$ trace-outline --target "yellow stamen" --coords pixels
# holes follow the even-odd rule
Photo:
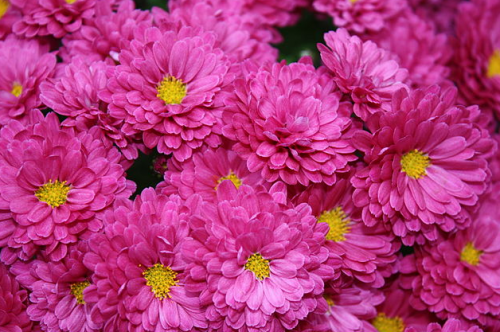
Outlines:
[[[65,3],[72,4],[74,3],[79,0],[64,0],[67,2]]]
[[[337,207],[329,211],[323,212],[318,219],[318,222],[324,222],[328,224],[330,228],[326,236],[326,240],[331,240],[337,242],[344,241],[346,240],[345,235],[350,232],[350,220],[345,213],[341,207]]]
[[[229,175],[222,177],[217,181],[217,186],[215,187],[216,191],[218,186],[222,181],[226,180],[230,180],[238,190],[241,185],[242,185],[242,182],[240,178],[236,175],[235,175],[233,171],[231,170],[229,174]]]
[[[91,283],[88,281],[81,281],[83,282],[79,282],[71,284],[70,287],[71,294],[77,299],[77,303],[80,304],[85,304],[85,302],[83,299],[83,293],[84,289],[88,287]]]
[[[262,280],[270,276],[269,260],[264,259],[259,253],[258,253],[251,255],[248,259],[246,264],[245,265],[245,269],[252,271],[257,279]]]
[[[500,50],[495,50],[491,56],[489,60],[487,71],[487,78],[491,78],[495,76],[500,76]]]
[[[23,89],[21,85],[17,83],[14,83],[12,88],[11,93],[12,94],[16,97],[19,97],[22,93]]]
[[[66,185],[66,181],[61,182],[58,180],[53,181],[49,179],[49,182],[40,187],[36,190],[35,195],[39,200],[48,204],[53,208],[57,207],[63,204],[67,201],[67,195],[70,189],[70,186]]]
[[[400,161],[402,169],[402,172],[406,173],[410,178],[418,179],[426,175],[426,170],[430,163],[430,158],[426,155],[419,151],[415,149],[407,153],[402,156]]]
[[[326,301],[329,307],[330,307],[334,306],[334,302],[330,296],[325,294],[324,297],[324,298]]]
[[[482,255],[483,251],[481,251],[475,248],[472,242],[468,242],[462,250],[460,257],[461,261],[467,262],[471,265],[476,266],[479,264],[480,256]]]
[[[2,18],[8,10],[10,6],[10,4],[9,2],[4,0],[0,0],[0,18]]]
[[[142,273],[147,282],[146,281],[146,285],[150,286],[152,291],[156,297],[162,300],[167,297],[171,298],[170,292],[170,288],[177,285],[178,281],[176,278],[178,273],[172,270],[170,267],[158,263],[149,268]]]
[[[172,76],[166,76],[163,80],[157,87],[157,93],[158,91],[157,97],[165,102],[166,105],[180,104],[186,95],[186,85],[180,80]]]
[[[385,315],[385,313],[379,313],[373,321],[372,320],[372,325],[380,332],[403,332],[405,328],[405,324],[401,318],[397,316],[393,318],[390,318]]]

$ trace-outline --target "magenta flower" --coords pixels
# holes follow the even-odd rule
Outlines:
[[[132,40],[129,50],[123,50],[120,55],[120,65],[116,66],[107,86],[107,90],[99,93],[99,97],[109,104],[110,115],[125,122],[122,131],[128,136],[141,135],[147,148],[156,148],[161,153],[168,154],[172,153],[175,159],[183,161],[191,157],[192,151],[203,146],[216,147],[220,144],[221,120],[222,105],[219,92],[229,83],[226,74],[228,69],[227,60],[221,50],[213,47],[214,41],[213,34],[209,33],[196,34],[195,29],[183,28],[178,32],[168,31],[162,34],[156,27],[145,30],[144,41]]]
[[[367,31],[380,31],[385,25],[387,20],[398,14],[409,5],[403,0],[314,0],[313,5],[314,9],[320,12],[325,13],[331,16],[335,25],[357,33],[363,33]]]
[[[18,39],[14,36],[10,36],[4,41],[0,41],[0,67],[3,68],[0,77],[0,125],[5,125],[12,119],[22,120],[30,110],[41,106],[41,102],[39,96],[39,86],[43,81],[52,76],[56,63],[56,57],[54,53],[49,53],[49,45],[43,44],[35,40],[26,40]]]
[[[164,189],[179,195],[184,199],[188,199],[192,195],[197,194],[201,196],[203,200],[212,202],[216,199],[218,187],[223,180],[230,180],[237,189],[243,184],[254,187],[266,183],[258,173],[252,173],[248,170],[245,162],[234,152],[221,147],[215,150],[209,149],[194,154],[192,159],[186,162],[180,163],[173,159],[170,159],[165,176],[166,185],[174,188]]]
[[[71,130],[61,129],[56,115],[52,112],[45,118],[38,111],[33,117],[32,124],[24,125],[14,120],[0,131],[0,162],[2,173],[0,180],[0,204],[3,213],[9,213],[13,220],[0,221],[12,231],[3,235],[2,243],[7,240],[8,247],[2,249],[1,258],[11,264],[15,256],[26,260],[40,250],[56,261],[67,255],[67,246],[102,228],[102,223],[94,217],[112,204],[118,197],[127,198],[133,192],[135,185],[125,179],[123,168],[119,165],[120,155],[110,144],[106,144],[96,129],[76,136]],[[11,256],[12,250],[17,254]]]
[[[319,223],[326,223],[329,227],[329,231],[326,236],[326,246],[332,254],[341,258],[342,264],[341,268],[342,278],[336,282],[343,284],[352,283],[353,279],[370,284],[378,289],[384,285],[384,278],[390,277],[395,271],[395,263],[400,245],[395,241],[395,237],[391,234],[380,224],[373,227],[368,227],[362,222],[361,209],[356,207],[353,203],[352,194],[353,190],[348,177],[340,179],[332,188],[325,185],[317,185],[311,186],[292,199],[294,203],[308,203],[312,208],[312,212],[317,218]]]
[[[28,263],[15,262],[12,269],[18,279],[30,292],[30,301],[27,311],[29,318],[33,321],[39,322],[44,331],[55,332],[63,331],[80,332],[86,332],[97,331],[99,327],[89,321],[91,305],[87,303],[83,292],[90,284],[91,273],[82,263],[84,254],[88,251],[87,241],[80,241],[77,245],[71,246],[67,256],[59,262],[53,262],[40,257]]]
[[[26,312],[27,290],[21,289],[19,284],[15,279],[8,271],[6,266],[2,263],[0,263],[0,330],[8,332],[32,332],[32,324]]]
[[[394,112],[384,114],[369,126],[374,129],[374,133],[362,132],[355,136],[355,142],[364,153],[367,166],[358,171],[352,181],[355,189],[353,196],[354,204],[363,208],[363,220],[369,227],[381,222],[391,226],[395,235],[401,237],[404,244],[412,246],[415,241],[421,245],[427,240],[433,241],[437,239],[440,232],[452,232],[459,228],[466,228],[470,222],[470,212],[476,205],[479,195],[485,192],[489,175],[488,164],[486,159],[497,148],[486,130],[474,123],[479,115],[479,108],[455,106],[456,90],[450,89],[442,92],[435,86],[425,90],[417,90],[408,95],[404,90],[397,94],[393,101]]]
[[[103,332],[123,331],[197,331],[207,325],[204,313],[200,308],[200,299],[194,296],[186,290],[185,281],[188,275],[184,270],[186,264],[180,255],[180,247],[189,234],[189,228],[187,220],[192,209],[198,209],[200,198],[194,197],[184,206],[178,196],[157,196],[152,189],[146,189],[136,199],[133,204],[127,201],[116,205],[114,210],[108,210],[104,219],[106,226],[104,233],[95,234],[90,240],[90,251],[84,258],[84,265],[94,272],[90,286],[83,292],[88,302],[94,304],[91,314],[92,320],[98,324],[103,324]]]
[[[374,43],[370,41],[364,42],[357,36],[352,36],[344,29],[340,29],[325,34],[326,45],[318,44],[319,49],[323,63],[330,71],[340,90],[351,97],[354,104],[354,113],[365,121],[370,115],[380,111],[385,112],[389,111],[393,94],[401,88],[408,88],[404,83],[408,75],[407,70],[399,67],[397,62],[391,59],[390,53],[380,48]]]
[[[498,216],[495,220],[479,216],[467,230],[460,231],[437,244],[420,247],[415,251],[415,257],[408,257],[403,266],[403,272],[409,274],[405,287],[413,289],[413,297],[410,303],[417,308],[435,312],[441,319],[452,318],[462,318],[483,325],[487,325],[492,321],[497,320],[500,313],[500,252],[500,227]],[[413,278],[412,271],[417,273]]]
[[[355,160],[354,150],[349,141],[354,129],[350,117],[350,109],[346,103],[340,103],[340,97],[332,81],[320,70],[315,69],[308,58],[303,58],[300,62],[287,65],[283,62],[264,66],[248,73],[245,79],[237,80],[234,85],[235,91],[226,101],[227,109],[224,113],[224,136],[236,142],[233,148],[242,159],[246,160],[248,169],[252,172],[260,171],[263,178],[270,182],[281,180],[288,184],[298,184],[307,185],[311,182],[316,183],[324,182],[330,185],[336,182],[337,174],[349,171],[348,162]]]
[[[44,36],[51,35],[57,38],[60,38],[67,34],[79,30],[82,25],[83,19],[91,18],[94,14],[94,8],[97,0],[8,0],[15,6],[21,9],[22,15],[22,19],[14,25],[13,30],[16,34],[31,38],[37,36]]]
[[[477,326],[473,325],[468,322],[457,319],[451,318],[446,321],[442,326],[438,323],[430,323],[427,327],[426,332],[482,332],[483,330]],[[411,327],[406,332],[416,332],[419,331]]]
[[[8,35],[12,33],[12,28],[14,24],[22,18],[22,16],[19,8],[12,6],[8,0],[2,0],[0,3],[0,40],[5,39]]]

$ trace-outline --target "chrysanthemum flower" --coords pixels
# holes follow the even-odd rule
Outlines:
[[[28,263],[16,262],[11,269],[21,284],[30,290],[29,303],[27,312],[31,320],[39,322],[44,331],[55,332],[63,331],[78,332],[86,332],[97,331],[99,327],[92,323],[89,319],[91,306],[85,301],[83,292],[90,284],[90,272],[82,263],[84,254],[88,251],[88,242],[81,241],[76,245],[70,247],[68,255],[62,261],[54,262],[40,257]]]
[[[479,109],[475,107],[454,106],[456,93],[453,88],[442,92],[435,86],[425,90],[417,90],[408,95],[404,90],[395,95],[393,102],[394,112],[384,114],[369,127],[374,128],[374,133],[362,132],[355,136],[355,142],[364,153],[367,166],[358,171],[352,181],[356,189],[353,195],[354,204],[363,208],[363,221],[369,226],[382,222],[389,224],[396,235],[402,238],[404,244],[412,246],[415,241],[421,245],[427,240],[437,240],[440,231],[451,232],[468,226],[470,222],[470,210],[475,207],[479,196],[485,192],[489,175],[487,159],[496,148],[487,131],[474,123],[479,115]]]
[[[7,0],[0,0],[0,40],[2,40],[12,32],[12,27],[17,21],[21,19],[21,13],[19,8],[15,7]]]
[[[182,251],[189,264],[187,268],[189,276],[185,283],[187,289],[198,294],[202,303],[206,308],[206,316],[210,329],[223,331],[282,331],[295,328],[299,322],[318,307],[326,305],[322,295],[324,285],[323,280],[333,275],[333,268],[324,264],[328,257],[328,251],[323,245],[327,229],[326,224],[316,227],[316,219],[311,215],[309,206],[302,204],[294,208],[287,208],[284,204],[285,195],[270,195],[262,187],[255,190],[243,184],[238,190],[230,181],[224,181],[218,186],[216,203],[204,203],[200,211],[191,220],[192,238],[186,241]]]
[[[446,321],[442,326],[438,323],[430,323],[427,327],[426,332],[482,332],[483,330],[477,326],[471,324],[465,321],[457,319],[451,318]],[[410,327],[405,331],[410,332],[417,332],[418,330],[412,327]]]
[[[32,332],[32,324],[26,312],[27,291],[20,288],[19,284],[15,279],[8,271],[6,266],[2,263],[0,263],[0,330],[7,332]]]
[[[221,50],[213,47],[215,37],[210,33],[202,33],[190,28],[184,28],[177,32],[169,31],[162,34],[157,28],[146,29],[144,41],[132,40],[129,50],[123,50],[120,55],[120,65],[116,66],[108,83],[107,90],[100,93],[99,97],[108,103],[111,116],[125,121],[122,131],[128,136],[140,133],[147,148],[156,148],[161,153],[168,154],[172,153],[174,158],[180,161],[190,158],[193,150],[203,146],[215,147],[220,144],[221,118],[221,109],[220,90],[229,83],[226,75],[228,68],[227,60]]]
[[[49,52],[49,45],[42,44],[36,40],[22,40],[10,35],[5,41],[0,41],[0,68],[2,68],[2,75],[0,75],[0,125],[5,125],[12,119],[16,119],[21,120],[29,110],[41,106],[41,102],[39,96],[39,84],[52,75],[56,64],[56,58],[55,54]]]
[[[338,281],[349,284],[354,278],[378,288],[384,285],[384,278],[391,276],[395,271],[394,265],[400,245],[394,241],[395,237],[380,224],[373,227],[368,227],[361,221],[361,209],[354,205],[352,197],[353,188],[347,177],[341,179],[332,187],[324,185],[317,185],[311,186],[292,199],[294,203],[308,203],[312,208],[312,213],[318,218],[318,222],[328,224],[329,230],[326,236],[326,246],[332,254],[340,257],[342,262],[342,278]]]
[[[489,324],[489,320],[497,320],[500,314],[500,224],[497,216],[495,220],[478,216],[468,229],[460,231],[446,239],[434,245],[430,245],[417,248],[414,256],[407,257],[401,270],[409,276],[405,283],[405,287],[413,289],[413,297],[410,303],[417,308],[435,312],[441,319],[452,318],[461,318],[485,325]],[[416,270],[417,274],[413,278],[411,273]]]
[[[200,195],[204,201],[213,201],[215,200],[218,187],[223,180],[230,180],[237,189],[243,184],[254,187],[266,183],[258,173],[251,173],[247,168],[246,163],[233,151],[221,147],[217,149],[208,149],[201,152],[195,153],[191,159],[185,162],[181,163],[172,159],[169,160],[167,170],[165,174],[166,185],[174,187],[167,192],[174,192],[181,196],[183,199],[187,199],[194,194]]]
[[[44,36],[51,35],[57,38],[60,38],[69,33],[77,31],[81,27],[83,19],[91,18],[94,14],[94,10],[97,0],[8,0],[14,5],[21,9],[23,18],[14,25],[13,30],[16,34],[25,36],[29,38],[36,36]]]
[[[4,261],[10,256],[9,251],[14,250],[21,259],[28,259],[38,250],[42,250],[53,260],[61,260],[67,253],[67,246],[82,237],[101,229],[102,224],[95,216],[109,206],[119,197],[129,197],[134,188],[133,184],[125,179],[123,168],[118,164],[121,155],[94,130],[82,133],[76,136],[72,130],[61,129],[56,115],[52,112],[45,118],[38,112],[34,115],[33,124],[24,125],[14,120],[0,131],[0,162],[2,173],[0,180],[0,204],[4,213],[9,213],[15,222],[15,227],[10,234],[3,234],[3,240],[8,242],[8,247],[2,249],[1,256]],[[6,224],[12,226],[10,221]]]
[[[347,104],[340,103],[339,93],[335,91],[335,84],[326,78],[322,71],[314,69],[308,58],[303,58],[300,62],[287,65],[283,62],[264,66],[249,73],[245,79],[237,80],[234,85],[235,91],[226,101],[227,109],[224,113],[224,123],[223,134],[236,142],[233,148],[241,158],[247,161],[248,169],[252,172],[260,171],[262,177],[271,182],[281,179],[286,183],[307,185],[311,182],[317,183],[324,182],[331,185],[336,181],[337,174],[347,172],[350,168],[348,162],[357,159],[349,140],[354,127],[349,116],[351,111]]]
[[[500,20],[497,19],[500,14],[500,2],[493,0],[475,0],[461,3],[456,19],[457,24],[456,29],[457,40],[454,55],[454,79],[458,86],[460,92],[469,103],[479,105],[483,108],[489,108],[499,115],[500,109]]]
[[[103,325],[104,332],[126,331],[194,331],[206,327],[207,323],[203,312],[200,308],[200,299],[187,292],[185,285],[185,279],[189,273],[184,271],[185,263],[180,254],[180,247],[189,234],[188,218],[191,208],[198,209],[200,199],[194,196],[184,207],[180,198],[176,196],[157,196],[152,189],[145,189],[133,204],[126,202],[107,212],[105,218],[106,227],[104,233],[95,234],[90,240],[90,252],[84,257],[84,264],[94,272],[90,286],[84,291],[87,301],[95,304],[91,313],[92,321]]]
[[[330,70],[334,80],[342,92],[349,95],[354,103],[354,113],[362,119],[366,121],[371,114],[381,111],[385,112],[390,110],[392,95],[401,88],[407,88],[404,83],[408,74],[406,69],[400,68],[395,60],[391,59],[390,53],[380,48],[374,43],[370,41],[364,42],[357,36],[352,36],[344,29],[340,29],[325,34],[326,46],[318,43],[318,47],[324,65]]]
[[[320,12],[325,13],[331,16],[335,25],[357,33],[362,33],[366,31],[378,31],[383,28],[387,20],[394,16],[407,7],[406,1],[402,0],[314,0],[313,5],[314,9]]]

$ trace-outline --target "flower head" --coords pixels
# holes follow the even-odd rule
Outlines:
[[[28,332],[32,331],[32,323],[26,313],[26,302],[28,295],[26,290],[22,289],[12,274],[9,273],[6,265],[0,263],[0,324],[0,329],[3,331],[17,331]]]

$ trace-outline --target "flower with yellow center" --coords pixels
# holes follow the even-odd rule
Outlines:
[[[165,102],[166,105],[171,105],[180,104],[186,95],[186,85],[181,80],[176,78],[172,76],[166,76],[161,83],[157,86],[157,97]]]
[[[405,328],[405,323],[404,325],[403,319],[397,316],[393,318],[388,317],[383,313],[379,313],[376,317],[372,322],[372,325],[380,332],[403,332]]]
[[[426,170],[430,163],[430,158],[426,155],[416,149],[415,149],[407,153],[402,156],[400,161],[402,169],[402,172],[406,173],[410,178],[418,179],[426,175]]]
[[[19,97],[22,93],[23,89],[21,85],[17,83],[14,83],[11,92],[11,94],[15,96],[15,97]]]
[[[248,270],[252,271],[257,279],[262,280],[270,276],[269,260],[264,259],[259,253],[256,253],[251,255],[248,259],[246,264],[245,265],[245,269]]]
[[[76,298],[78,304],[85,304],[85,302],[83,299],[83,293],[84,289],[88,287],[91,283],[88,281],[84,281],[80,282],[74,283],[70,285],[70,291],[72,295]]]
[[[330,228],[326,236],[326,240],[331,240],[337,242],[345,241],[346,239],[345,235],[350,232],[350,221],[349,219],[341,207],[337,207],[329,211],[326,211],[321,214],[318,219],[318,222],[324,222],[328,224]]]
[[[235,175],[233,171],[231,170],[229,174],[229,175],[219,178],[217,182],[217,186],[215,188],[217,191],[218,186],[222,181],[226,180],[230,180],[238,190],[241,185],[242,185],[242,182],[240,178],[236,175]]]
[[[500,76],[500,49],[499,51],[498,49],[494,51],[489,60],[487,71],[487,77],[490,78],[497,76]]]
[[[0,20],[3,17],[8,10],[10,6],[10,3],[8,1],[4,0],[0,0]]]
[[[479,263],[480,257],[481,256],[483,252],[475,248],[472,242],[468,242],[464,247],[461,252],[461,253],[460,257],[461,261],[466,262],[471,265],[476,267]]]
[[[177,275],[178,273],[172,270],[170,267],[158,263],[153,266],[149,268],[142,273],[143,276],[146,280],[146,285],[150,286],[152,291],[156,297],[162,300],[167,297],[170,298],[170,288],[178,284]]]
[[[67,201],[67,196],[71,186],[66,185],[66,181],[61,182],[58,180],[53,181],[49,179],[49,182],[40,187],[35,191],[35,195],[41,202],[45,202],[53,208],[57,207],[63,204]]]

